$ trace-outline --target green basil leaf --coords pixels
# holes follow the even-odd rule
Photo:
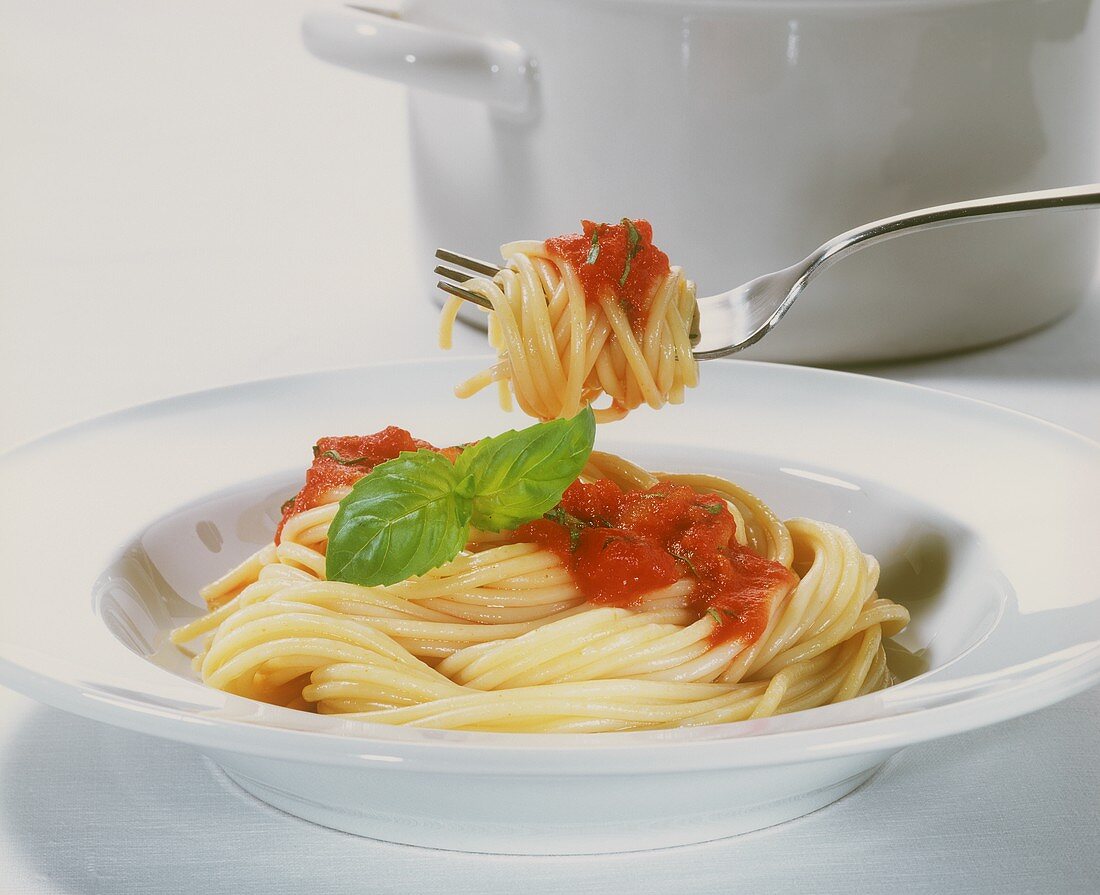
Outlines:
[[[370,457],[347,458],[344,457],[334,450],[327,450],[323,452],[318,452],[315,447],[314,454],[316,458],[326,457],[333,460],[342,465],[349,466],[358,466],[369,465],[373,462]]]
[[[629,218],[622,218],[621,223],[626,226],[628,233],[628,251],[623,272],[619,280],[620,287],[624,286],[630,272],[632,260],[643,247],[641,236],[634,224]]]
[[[539,517],[557,505],[565,489],[581,474],[592,449],[595,435],[595,421],[591,408],[587,407],[571,419],[559,419],[482,440],[466,450],[455,462],[458,478],[473,477],[472,524],[480,529],[494,532],[513,528]]]
[[[599,235],[600,225],[596,225],[593,230],[590,243],[590,248],[585,263],[590,265],[595,263],[599,255],[600,248],[599,241]]]
[[[698,580],[702,579],[688,554],[677,552],[669,548],[668,552],[676,559],[686,564],[688,567],[692,575]]]
[[[403,452],[398,458],[380,464],[357,483],[343,500],[329,528],[326,567],[326,578],[366,586],[392,584],[426,572],[454,558],[467,542],[471,505],[469,498],[458,493],[462,478],[448,459],[432,451]]]
[[[565,511],[562,507],[556,506],[544,514],[544,518],[563,526],[568,531],[571,551],[576,551],[582,533],[584,529],[591,527],[581,520]]]

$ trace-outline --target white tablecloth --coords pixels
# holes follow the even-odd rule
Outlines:
[[[297,45],[297,23],[304,1],[95,4],[52,0],[0,7],[0,449],[86,416],[171,393],[277,374],[434,353],[435,315],[412,276],[410,201],[401,91],[311,61]],[[747,891],[1100,892],[1100,689],[1019,720],[904,751],[857,793],[806,818],[733,840],[659,852],[586,858],[519,858],[449,854],[357,839],[295,820],[242,795],[190,749],[71,717],[0,689],[0,892],[12,895],[76,893],[394,893]],[[1043,333],[998,348],[934,361],[877,368],[869,371],[1001,403],[1100,438],[1100,298]],[[477,351],[483,337],[462,331],[458,348]]]

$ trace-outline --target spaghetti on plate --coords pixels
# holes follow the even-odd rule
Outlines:
[[[438,450],[393,427],[371,436],[321,439],[302,489],[286,506],[274,541],[202,591],[209,612],[173,632],[175,643],[196,643],[195,667],[207,685],[264,702],[390,724],[452,729],[530,732],[599,732],[721,723],[796,711],[856,697],[892,683],[882,643],[909,620],[905,608],[877,594],[878,563],[837,526],[807,519],[781,521],[763,502],[731,481],[707,475],[652,473],[610,453],[586,452],[548,507],[521,524],[491,532],[468,523],[455,556],[387,585],[329,579],[336,549],[342,575],[387,580],[381,565],[355,571],[356,525],[389,512],[377,495],[396,468],[430,454],[433,475],[452,468],[471,485],[471,521],[514,522],[518,498],[484,498],[497,479],[480,480],[466,469],[488,469],[512,448],[508,440],[547,427],[579,427],[578,417],[482,440],[483,453],[461,466],[471,447]],[[520,451],[525,458],[544,449],[529,436]],[[529,465],[518,479],[529,483],[544,467]],[[392,540],[384,563],[405,548]]]

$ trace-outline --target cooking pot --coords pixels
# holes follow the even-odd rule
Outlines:
[[[626,216],[650,219],[658,242],[707,295],[795,262],[836,232],[901,211],[968,198],[1100,180],[1100,31],[1089,0],[443,0],[409,0],[397,12],[348,7],[312,11],[303,22],[304,43],[318,58],[409,85],[409,139],[425,290],[435,295],[431,256],[437,245],[492,259],[503,241],[575,231],[583,218],[614,221]],[[818,280],[775,332],[748,353],[759,358],[805,362],[861,362],[948,352],[1017,336],[1066,314],[1096,286],[1100,215],[1038,215],[914,235],[854,256]]]

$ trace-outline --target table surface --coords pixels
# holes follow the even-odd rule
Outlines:
[[[434,354],[435,311],[417,286],[409,234],[410,193],[402,90],[315,63],[298,47],[297,24],[304,1],[103,5],[54,0],[0,6],[0,365],[0,450],[77,419],[164,395],[267,376]],[[515,891],[520,873],[526,892],[800,891],[989,892],[1100,892],[1100,689],[1006,724],[905,750],[857,793],[806,818],[737,839],[657,852],[597,857],[527,858],[451,854],[359,839],[299,822],[243,795],[191,749],[62,714],[0,688],[0,890],[11,895],[201,891],[252,893],[470,892]],[[930,361],[866,368],[863,372],[928,385],[1016,408],[1100,439],[1100,296],[1093,295],[1077,313],[1028,338],[982,351]],[[479,351],[484,337],[462,330],[458,349]],[[314,325],[317,320],[340,320],[333,330]]]

